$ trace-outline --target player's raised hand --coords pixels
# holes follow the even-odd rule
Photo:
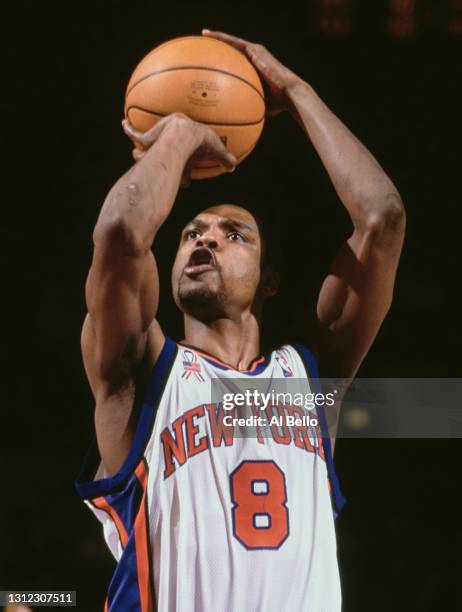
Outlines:
[[[230,153],[215,131],[201,123],[194,121],[182,113],[173,113],[163,118],[145,133],[135,130],[127,119],[122,120],[122,126],[125,133],[135,145],[132,153],[135,161],[141,160],[145,155],[148,149],[158,140],[162,133],[172,125],[180,126],[182,130],[188,130],[195,136],[195,150],[185,166],[181,182],[182,187],[189,186],[191,179],[191,170],[198,161],[207,160],[219,161],[228,171],[232,172],[235,168],[237,161],[234,155]]]
[[[288,88],[301,81],[300,77],[282,64],[261,44],[247,41],[232,35],[217,31],[213,31],[206,29],[202,29],[202,35],[218,39],[231,45],[246,55],[253,64],[260,74],[262,78],[266,96],[266,116],[271,117],[289,109],[287,94]]]

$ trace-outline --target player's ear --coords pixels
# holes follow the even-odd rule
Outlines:
[[[278,292],[280,284],[280,276],[278,272],[269,266],[266,266],[262,272],[261,286],[262,294],[266,297],[272,297]]]

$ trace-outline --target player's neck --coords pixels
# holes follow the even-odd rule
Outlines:
[[[238,370],[246,370],[249,364],[260,352],[260,334],[258,321],[253,314],[248,313],[237,320],[227,318],[219,319],[206,324],[186,314],[184,319],[185,331],[184,343],[202,350]]]

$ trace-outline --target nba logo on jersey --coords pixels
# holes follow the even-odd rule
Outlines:
[[[289,363],[288,359],[283,348],[280,350],[276,351],[276,359],[280,366],[283,372],[284,377],[293,377],[294,375],[293,371],[290,366]]]

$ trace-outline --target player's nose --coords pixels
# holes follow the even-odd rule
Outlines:
[[[211,231],[203,234],[200,237],[196,242],[196,247],[200,246],[204,246],[209,248],[213,250],[219,249],[221,245],[220,238],[215,232]]]

